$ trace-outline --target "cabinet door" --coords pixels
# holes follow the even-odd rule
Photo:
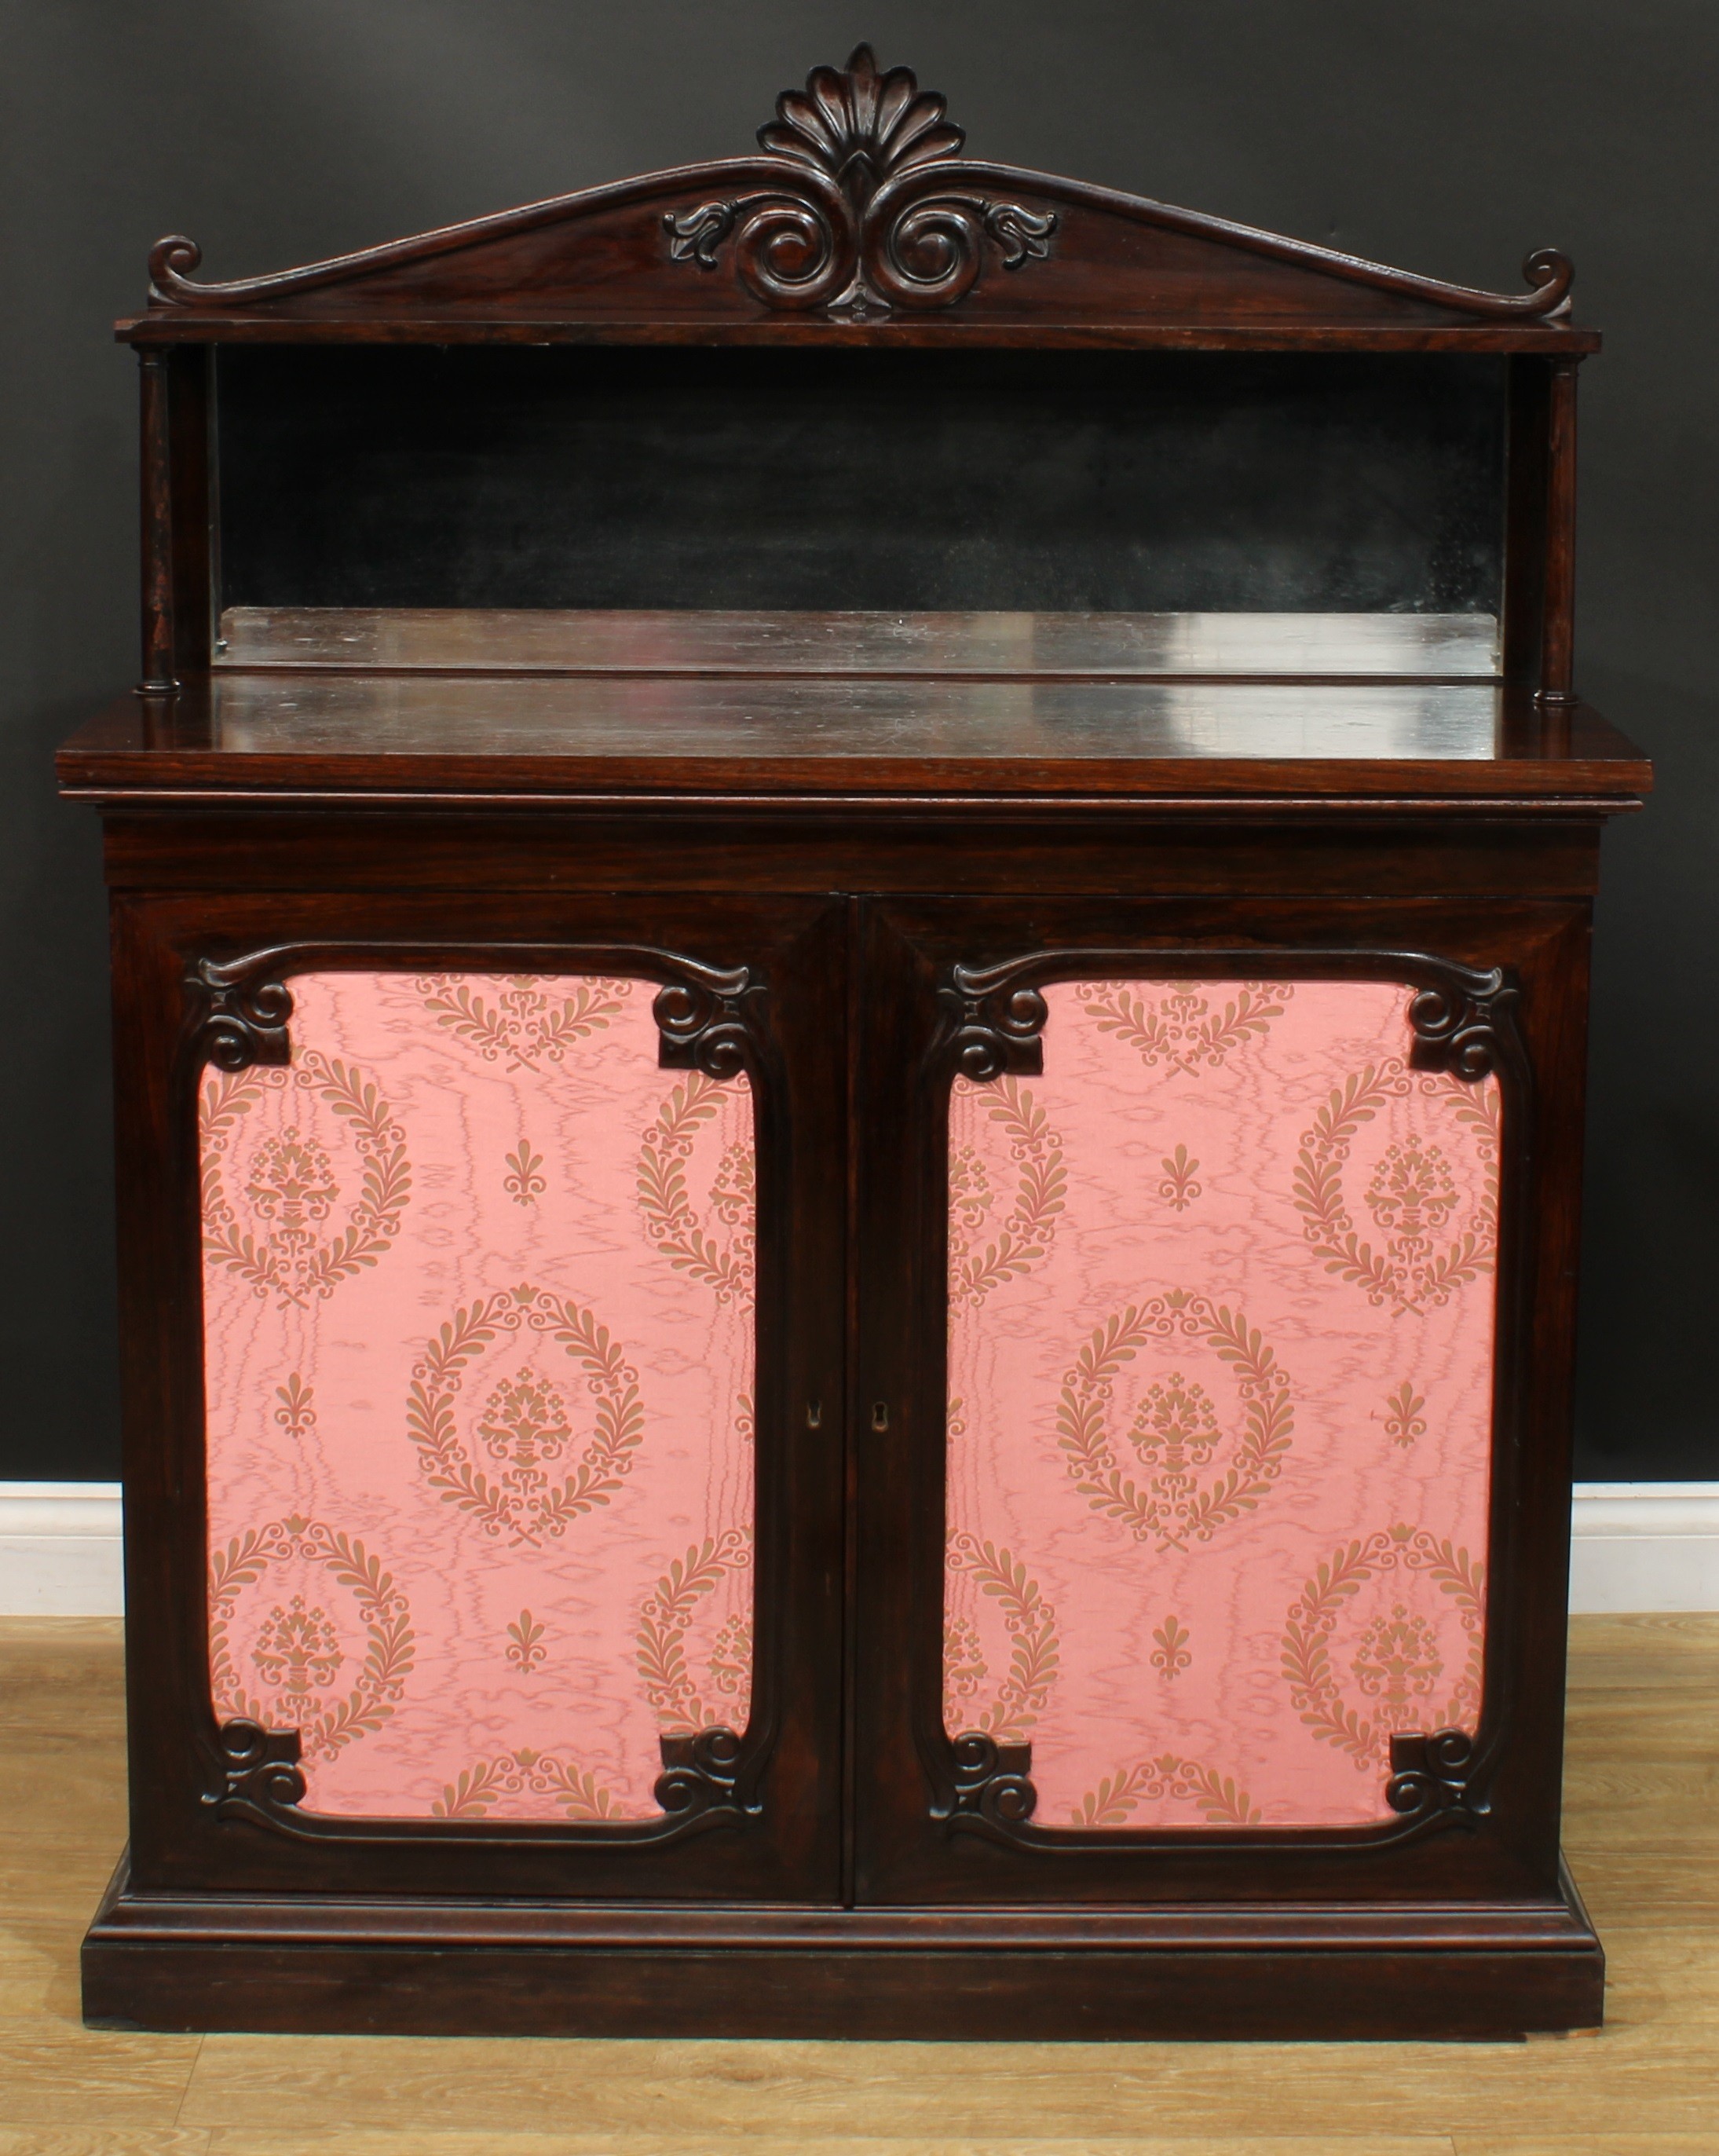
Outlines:
[[[1568,909],[1500,904],[1481,917],[1441,906],[888,902],[871,910],[863,1106],[856,1894],[879,1901],[1485,1894],[1546,1886],[1555,1867],[1568,1310],[1584,924]]]
[[[677,903],[315,901],[158,903],[122,914],[121,1054],[136,1089],[126,1147],[134,1695],[142,1711],[136,1779],[138,1882],[601,1896],[833,1897],[836,1891],[842,1204],[840,920],[824,902]]]

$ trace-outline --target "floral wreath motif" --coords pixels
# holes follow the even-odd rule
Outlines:
[[[971,1619],[955,1612],[945,1617],[945,1724],[951,1735],[979,1732],[1002,1744],[1022,1743],[1047,1707],[1060,1666],[1055,1611],[1010,1551],[963,1532],[950,1537],[946,1549],[946,1577],[952,1591],[957,1575],[970,1574],[983,1594],[1000,1602],[1010,1646],[1010,1666],[993,1702],[975,1715],[964,1703],[976,1697],[988,1674],[978,1629]]]
[[[345,1659],[334,1625],[321,1611],[304,1609],[302,1596],[272,1614],[253,1659],[305,1671],[296,1688],[310,1717],[299,1724],[301,1757],[326,1758],[387,1722],[400,1698],[415,1656],[408,1599],[361,1540],[295,1515],[235,1537],[210,1557],[209,1643],[212,1694],[219,1720],[246,1719],[266,1727],[281,1727],[265,1705],[246,1692],[233,1660],[230,1631],[239,1593],[257,1582],[272,1565],[295,1558],[314,1560],[355,1597],[366,1625],[366,1654],[353,1688],[344,1698],[325,1702],[310,1692],[310,1682],[329,1683]],[[278,1635],[275,1655],[268,1656],[264,1640],[270,1631]]]
[[[1243,1826],[1261,1824],[1264,1815],[1233,1779],[1196,1761],[1167,1754],[1106,1776],[1070,1810],[1070,1823],[1086,1829],[1122,1825],[1142,1801],[1167,1799],[1193,1803],[1208,1821],[1215,1825]]]
[[[975,1247],[995,1198],[975,1147],[952,1149],[949,1167],[949,1278],[951,1307],[977,1306],[1003,1281],[1024,1275],[1048,1254],[1066,1197],[1067,1178],[1061,1141],[1029,1091],[1008,1075],[985,1086],[957,1077],[955,1095],[992,1094],[989,1120],[1004,1127],[1019,1172],[1014,1203],[996,1237],[980,1251]]]
[[[452,1819],[482,1819],[499,1797],[526,1794],[553,1796],[560,1803],[569,1820],[598,1820],[616,1818],[619,1809],[613,1793],[590,1771],[527,1748],[520,1748],[464,1768],[431,1806],[432,1816]]]
[[[751,1694],[752,1628],[748,1620],[734,1615],[722,1626],[711,1649],[708,1666],[709,1700],[701,1697],[685,1649],[696,1604],[714,1591],[724,1578],[752,1564],[752,1532],[736,1527],[690,1546],[684,1558],[675,1559],[643,1605],[635,1639],[637,1666],[664,1733],[688,1733],[714,1727],[734,1727],[741,1718],[736,1711]]]
[[[277,1292],[280,1308],[305,1307],[312,1296],[327,1298],[341,1283],[377,1263],[396,1239],[413,1183],[403,1129],[373,1081],[359,1068],[306,1049],[287,1068],[256,1068],[213,1075],[203,1092],[201,1119],[203,1248],[207,1260],[239,1274],[261,1298]],[[259,1146],[246,1194],[264,1234],[243,1225],[225,1188],[223,1164],[245,1116],[269,1091],[310,1092],[349,1126],[362,1166],[361,1191],[343,1225],[326,1238],[320,1232],[341,1194],[327,1152],[314,1138],[294,1128],[265,1138]]]
[[[1350,1753],[1358,1770],[1388,1763],[1389,1739],[1396,1732],[1468,1727],[1479,1707],[1484,1671],[1484,1604],[1486,1567],[1450,1542],[1401,1522],[1338,1548],[1316,1571],[1288,1613],[1283,1640],[1283,1671],[1301,1718],[1317,1739]],[[1370,1578],[1399,1569],[1427,1573],[1455,1604],[1468,1645],[1464,1665],[1442,1712],[1434,1703],[1434,1687],[1444,1668],[1431,1626],[1399,1605],[1368,1626],[1352,1666],[1364,1697],[1376,1702],[1370,1715],[1350,1704],[1332,1662],[1333,1640],[1342,1609]]]
[[[686,1170],[699,1130],[719,1114],[728,1094],[726,1084],[695,1070],[675,1086],[645,1134],[638,1166],[638,1196],[645,1230],[677,1270],[687,1272],[715,1291],[718,1304],[751,1303],[756,1260],[756,1178],[751,1146],[738,1142],[726,1147],[711,1189],[711,1212],[727,1233],[721,1239],[701,1223],[688,1188]]]
[[[572,1045],[606,1028],[633,990],[631,978],[518,975],[488,977],[494,1001],[489,1001],[461,975],[419,977],[413,985],[439,1024],[476,1049],[485,1060],[493,1062],[506,1056],[508,1070],[536,1070],[540,1057],[559,1065]]]
[[[1162,1063],[1173,1070],[1196,1075],[1201,1066],[1221,1068],[1232,1051],[1268,1034],[1294,995],[1293,983],[1259,981],[1239,982],[1234,997],[1216,1014],[1192,983],[1179,983],[1160,998],[1148,998],[1133,991],[1131,983],[1096,981],[1077,983],[1075,995],[1100,1029],[1115,1034],[1136,1049],[1148,1068]]]
[[[1493,1270],[1496,1237],[1501,1098],[1495,1083],[1471,1086],[1449,1074],[1419,1075],[1396,1057],[1352,1075],[1330,1095],[1301,1141],[1294,1179],[1294,1201],[1314,1255],[1326,1261],[1326,1270],[1364,1289],[1370,1304],[1393,1303],[1394,1316],[1445,1306],[1457,1291]],[[1483,1173],[1483,1189],[1466,1224],[1439,1247],[1444,1227],[1460,1201],[1440,1147],[1413,1137],[1389,1147],[1377,1168],[1364,1199],[1386,1240],[1378,1250],[1359,1237],[1343,1193],[1346,1168],[1355,1137],[1392,1100],[1415,1096],[1443,1101],[1458,1123],[1475,1133],[1474,1151]]]
[[[637,1373],[619,1345],[591,1312],[547,1291],[525,1285],[480,1298],[445,1321],[413,1371],[407,1406],[407,1426],[428,1482],[449,1502],[477,1517],[487,1534],[508,1535],[514,1548],[560,1536],[572,1520],[609,1502],[631,1470],[645,1426]],[[595,1428],[572,1471],[556,1482],[546,1470],[572,1443],[571,1417],[552,1380],[529,1370],[496,1386],[479,1428],[495,1459],[508,1464],[495,1481],[472,1460],[458,1431],[454,1411],[466,1370],[502,1335],[524,1330],[546,1335],[581,1365],[596,1404]]]
[[[1290,1378],[1260,1334],[1241,1313],[1179,1290],[1114,1314],[1096,1327],[1064,1379],[1058,1418],[1059,1444],[1075,1485],[1096,1511],[1124,1522],[1140,1542],[1156,1535],[1159,1549],[1186,1549],[1190,1541],[1207,1542],[1221,1527],[1258,1505],[1280,1475],[1294,1430]],[[1151,1478],[1143,1488],[1120,1468],[1106,1428],[1109,1404],[1120,1368],[1156,1338],[1197,1339],[1235,1371],[1245,1425],[1229,1466],[1203,1485],[1195,1471],[1208,1464],[1222,1435],[1204,1389],[1177,1373],[1147,1389],[1131,1435]]]

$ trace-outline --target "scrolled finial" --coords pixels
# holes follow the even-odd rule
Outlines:
[[[151,296],[162,299],[186,299],[196,296],[195,288],[187,282],[203,261],[202,250],[196,242],[184,234],[170,234],[158,240],[149,252],[148,265]]]
[[[1527,254],[1522,266],[1525,280],[1540,298],[1535,311],[1550,313],[1567,304],[1573,284],[1575,266],[1570,258],[1557,248],[1542,248]]]

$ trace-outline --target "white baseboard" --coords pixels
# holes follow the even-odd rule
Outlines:
[[[1573,1609],[1583,1614],[1719,1610],[1719,1482],[1693,1484],[1634,1483],[1578,1485],[1574,1502],[1571,1599]],[[120,1485],[105,1483],[0,1482],[0,1614],[115,1615],[122,1612]]]
[[[1571,1605],[1573,1611],[1593,1614],[1719,1611],[1719,1482],[1578,1484],[1573,1519]]]
[[[119,1615],[123,1612],[121,1553],[121,1488],[118,1483],[0,1481],[0,1615]]]

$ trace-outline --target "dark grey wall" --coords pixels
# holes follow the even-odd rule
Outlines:
[[[1719,404],[1710,391],[1719,320],[1712,234],[1719,13],[1696,0],[1098,0],[850,8],[749,0],[721,7],[574,0],[7,0],[0,78],[0,285],[12,316],[0,347],[4,511],[1,541],[0,1013],[0,1477],[106,1477],[116,1466],[103,933],[95,819],[54,801],[49,758],[58,737],[133,676],[136,579],[132,363],[108,342],[107,322],[141,302],[146,249],[168,230],[196,235],[213,277],[271,269],[657,166],[742,150],[781,88],[864,37],[946,92],[975,152],[1112,183],[1461,280],[1510,288],[1529,247],[1556,243],[1576,257],[1580,312],[1608,331],[1609,351],[1584,370],[1579,674],[1582,687],[1655,756],[1662,792],[1646,815],[1614,832],[1599,934],[1583,1394],[1583,1472],[1609,1477],[1719,1477],[1710,1314],[1719,1229],[1718,1003],[1710,988],[1719,737],[1711,632],[1719,567]]]

